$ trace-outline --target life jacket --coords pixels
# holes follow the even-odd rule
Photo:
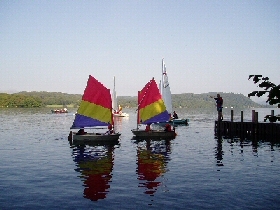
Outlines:
[[[151,130],[150,127],[150,125],[146,125],[146,127],[145,131],[147,131],[147,132]]]
[[[172,131],[171,126],[170,124],[166,124],[165,129],[165,131]]]
[[[217,99],[217,107],[219,107],[217,108],[222,107],[223,103],[223,98],[221,97]]]

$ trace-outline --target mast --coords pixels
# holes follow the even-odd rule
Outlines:
[[[112,106],[114,111],[117,110],[117,99],[115,87],[115,75],[113,78],[114,81],[113,92]]]
[[[160,84],[161,85],[160,90],[161,96],[163,93],[164,79],[164,65],[165,67],[164,62],[164,58],[162,58],[162,76]]]

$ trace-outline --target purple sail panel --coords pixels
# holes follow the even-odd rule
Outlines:
[[[170,118],[170,116],[167,111],[162,112],[164,113],[160,113],[160,114],[148,119],[149,120],[147,120],[143,122],[140,123],[144,124],[148,124],[162,122],[168,122]]]
[[[72,128],[80,128],[87,127],[102,126],[106,126],[110,124],[110,122],[106,123],[100,121],[92,118],[88,117],[78,114],[76,114],[75,119],[73,123]]]

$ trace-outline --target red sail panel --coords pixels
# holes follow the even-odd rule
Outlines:
[[[112,107],[112,101],[110,93],[110,90],[108,89],[101,83],[93,77],[90,75],[88,80],[87,85],[84,91],[84,94],[82,98],[83,101],[87,101],[93,104],[99,105],[105,108],[111,109]]]
[[[140,97],[139,110],[155,102],[161,100],[159,99],[163,99],[162,98],[159,91],[158,87],[154,79],[153,79],[148,83],[147,83],[145,87],[141,90]]]

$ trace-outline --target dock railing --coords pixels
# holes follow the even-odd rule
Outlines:
[[[243,111],[241,111],[241,120],[237,122],[234,122],[233,118],[234,112],[235,111],[231,110],[231,114],[230,121],[215,121],[215,128],[214,128],[216,136],[222,136],[226,138],[232,139],[235,138],[239,138],[242,140],[248,139],[253,140],[260,140],[267,141],[280,142],[280,123],[273,120],[269,120],[269,122],[266,122],[265,118],[263,122],[259,122],[258,116],[258,112],[254,110],[252,110],[252,119],[251,121],[247,121],[245,122],[243,118]],[[270,115],[269,116],[274,116],[274,110],[272,110]],[[270,119],[275,119],[273,117]],[[280,119],[276,118],[278,119],[279,122],[280,120]]]

